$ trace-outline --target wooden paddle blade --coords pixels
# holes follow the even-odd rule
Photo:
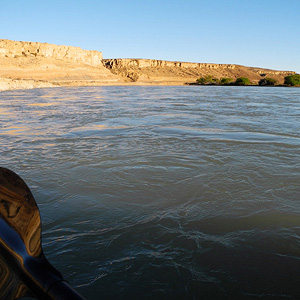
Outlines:
[[[43,253],[41,245],[41,222],[39,210],[32,194],[25,182],[15,173],[5,168],[0,167],[0,273],[0,299],[12,299],[28,294],[28,290],[39,299],[46,300],[84,300],[63,278],[61,274],[48,262]],[[1,291],[5,296],[5,298],[1,298]]]
[[[42,255],[41,240],[41,222],[39,210],[32,194],[25,182],[15,173],[5,168],[0,167],[0,218],[15,232],[19,235],[24,244],[28,254],[33,257],[39,257]],[[5,236],[5,232],[0,232],[0,236],[3,242],[8,244],[8,247],[13,247],[13,245],[7,241],[10,238]]]

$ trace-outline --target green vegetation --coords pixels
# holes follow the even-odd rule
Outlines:
[[[240,77],[238,78],[237,78],[234,84],[240,86],[250,85],[251,83],[251,82],[248,78],[244,77]]]
[[[207,76],[197,79],[196,83],[202,85],[229,85],[233,83],[234,79],[230,78],[223,78],[219,79],[214,77],[211,75],[207,75]]]
[[[216,78],[211,75],[207,75],[198,79],[197,79],[195,83],[191,83],[191,84],[198,85],[214,85],[245,86],[249,85],[270,86],[274,86],[278,85],[278,81],[276,79],[269,77],[262,78],[258,83],[252,83],[249,78],[245,77],[240,77],[235,80],[233,78],[229,78],[225,77],[220,79]],[[300,88],[300,74],[296,74],[294,75],[290,75],[285,77],[284,85],[289,86],[299,86]],[[281,83],[279,86],[283,86]]]
[[[203,85],[240,85],[238,86],[245,85],[251,85],[251,81],[248,78],[244,77],[237,78],[235,82],[234,83],[234,79],[230,78],[224,78],[218,79],[214,77],[211,75],[207,75],[207,76],[197,79],[196,84]]]
[[[198,80],[197,78],[197,83],[203,85],[215,85],[219,83],[219,81],[216,77],[215,79],[212,75],[207,75],[207,76],[199,78]]]
[[[274,78],[270,78],[266,77],[268,78],[264,78],[260,80],[258,84],[261,86],[274,86],[278,83],[277,80],[273,79]]]
[[[220,83],[222,85],[227,85],[231,84],[234,80],[235,79],[229,78],[221,78]]]
[[[289,86],[300,86],[300,75],[298,74],[294,75],[290,75],[285,77],[284,84],[288,85]]]

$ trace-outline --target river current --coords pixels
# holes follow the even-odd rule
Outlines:
[[[182,86],[178,87],[78,87],[9,91],[0,93],[0,143],[1,166],[9,168],[21,175],[32,191],[41,211],[43,248],[47,258],[82,295],[90,299],[300,299],[300,89],[295,88]]]

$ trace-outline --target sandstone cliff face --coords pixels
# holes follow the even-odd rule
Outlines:
[[[194,82],[197,78],[208,75],[211,75],[217,78],[227,77],[235,79],[239,77],[248,77],[252,82],[257,82],[262,78],[268,76],[277,80],[282,84],[285,76],[295,74],[295,72],[270,70],[266,69],[248,67],[232,64],[221,64],[199,63],[179,62],[145,59],[104,59],[103,63],[106,68],[110,69],[112,73],[122,76],[125,80],[137,82],[149,82],[155,84],[159,83],[180,84],[188,82]]]
[[[182,85],[186,83],[194,83],[196,79],[207,75],[211,75],[217,78],[228,77],[235,79],[242,76],[247,77],[254,82],[258,82],[261,78],[270,77],[277,79],[279,83],[283,83],[284,77],[288,75],[295,74],[295,72],[281,71],[271,70],[259,68],[254,68],[231,64],[221,64],[199,63],[180,62],[146,59],[102,59],[102,52],[82,50],[80,47],[63,46],[59,46],[51,44],[34,42],[22,42],[0,39],[0,90],[7,89],[24,88],[48,86],[75,86],[98,85],[121,85],[125,84],[148,85]]]
[[[63,46],[59,46],[45,43],[29,42],[20,42],[8,40],[0,40],[0,89],[26,88],[32,86],[34,87],[58,85],[68,86],[99,85],[107,85],[116,84],[124,82],[119,76],[115,75],[103,66],[102,61],[102,53],[97,51],[87,51],[77,47]]]
[[[223,69],[234,69],[237,65],[229,64],[220,64],[198,63],[185,62],[167,61],[161,60],[145,59],[104,59],[103,62],[106,67],[113,69],[113,68],[132,67],[144,68],[149,67],[155,68],[158,67],[163,67],[184,68],[196,68]]]
[[[48,58],[50,57],[54,59],[70,61],[81,63],[93,66],[98,66],[102,64],[102,52],[94,51],[83,50],[79,47],[63,46],[59,46],[51,44],[34,42],[22,42],[0,39],[0,56],[5,57],[11,58],[24,57],[44,57]]]

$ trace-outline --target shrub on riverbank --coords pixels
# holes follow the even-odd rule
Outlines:
[[[197,78],[197,83],[200,84],[218,84],[219,80],[211,75],[207,75],[207,76],[202,77],[198,79]]]
[[[229,78],[221,78],[220,83],[222,85],[227,85],[231,84],[234,80],[235,79]]]
[[[237,78],[234,84],[240,86],[250,85],[251,83],[251,82],[248,78],[244,77],[240,77],[238,78]]]
[[[240,77],[235,80],[231,78],[224,78],[218,79],[210,75],[205,76],[198,79],[197,79],[195,83],[187,83],[185,84],[194,85],[218,85],[239,86],[255,85],[264,86],[299,86],[300,88],[300,74],[297,74],[293,75],[285,76],[284,85],[278,83],[276,79],[268,77],[260,79],[261,80],[257,83],[252,83],[249,78],[245,77]]]
[[[268,78],[264,78],[260,80],[258,84],[261,86],[274,86],[278,83],[277,80],[276,80],[272,78],[266,77]]]
[[[216,77],[215,79],[212,75],[207,75],[207,76],[199,78],[198,80],[197,78],[197,83],[201,85],[215,85],[219,83],[219,81]]]
[[[232,78],[223,78],[219,79],[212,76],[212,75],[208,75],[204,77],[202,77],[196,80],[196,83],[200,85],[231,85],[234,81],[234,79]]]
[[[288,85],[289,86],[300,86],[300,75],[298,74],[294,75],[290,75],[285,77],[284,84]]]

